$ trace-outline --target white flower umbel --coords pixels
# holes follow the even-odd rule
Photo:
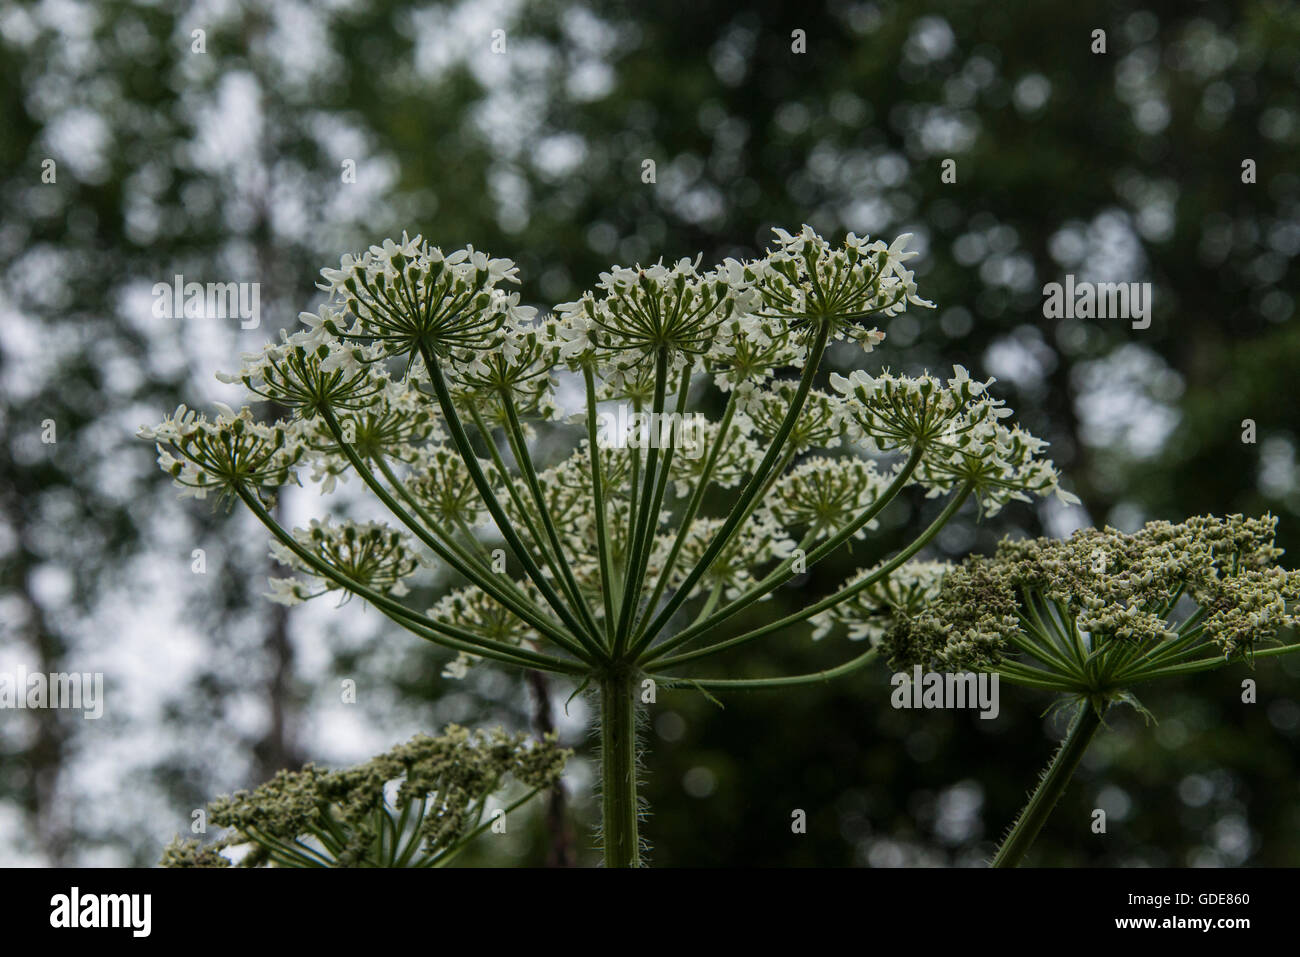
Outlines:
[[[456,678],[478,662],[555,672],[599,688],[604,858],[613,867],[639,863],[634,691],[647,680],[709,692],[785,687],[850,673],[874,660],[874,647],[828,672],[755,678],[734,655],[727,678],[693,674],[689,666],[825,617],[841,605],[889,596],[892,572],[923,549],[972,495],[986,511],[1060,489],[1038,442],[1009,423],[1010,412],[959,366],[952,380],[899,376],[861,366],[883,342],[878,319],[930,304],[917,295],[904,236],[890,244],[851,236],[834,245],[804,226],[796,235],[780,231],[764,257],[704,269],[698,260],[609,269],[592,291],[540,318],[502,287],[517,281],[514,264],[468,247],[448,255],[419,238],[385,242],[322,272],[327,304],[302,316],[303,329],[248,357],[231,380],[289,413],[288,421],[260,425],[248,409],[209,421],[184,409],[144,435],[159,444],[160,464],[193,495],[217,489],[244,502],[271,531],[277,554],[302,577],[273,581],[271,596],[290,604],[332,591],[359,596],[405,629],[446,650],[445,674]],[[899,552],[800,610],[746,630],[734,627],[740,615],[840,548],[868,549],[877,518],[912,485],[944,501],[936,516]],[[388,513],[392,528],[320,522],[296,533],[280,527],[266,504],[276,485],[295,481],[299,469],[318,479],[327,495],[340,480],[362,485]],[[454,579],[453,591],[424,613],[401,601],[405,580],[431,560]],[[553,396],[562,373],[581,380],[586,407],[565,421]],[[841,349],[856,371],[827,380],[821,364],[829,349]]]
[[[343,522],[337,526],[312,519],[309,529],[295,529],[293,535],[301,549],[292,549],[278,542],[272,543],[272,555],[283,564],[306,574],[315,581],[314,590],[291,586],[286,580],[272,580],[273,599],[293,604],[342,587],[334,578],[320,575],[316,570],[323,566],[378,592],[398,597],[409,594],[405,581],[423,564],[421,554],[412,547],[410,536],[379,523]],[[301,559],[301,550],[309,552],[314,560]],[[345,590],[344,597],[351,597]]]

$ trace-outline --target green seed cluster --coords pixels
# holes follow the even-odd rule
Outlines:
[[[508,776],[533,790],[551,787],[559,778],[570,752],[559,748],[553,736],[537,743],[499,729],[477,734],[451,724],[442,736],[421,735],[356,767],[331,771],[310,764],[298,771],[282,771],[261,787],[214,800],[208,808],[210,822],[229,831],[216,844],[177,840],[165,850],[161,863],[168,867],[218,867],[232,864],[220,851],[236,846],[252,845],[240,861],[240,866],[392,866],[400,862],[405,849],[418,845],[419,852],[408,855],[410,861],[425,865],[461,845],[478,828],[487,799],[502,788]]]
[[[1274,546],[1275,518],[1197,516],[1181,523],[1152,522],[1130,535],[1111,528],[1081,530],[1067,540],[1039,539],[1003,542],[993,557],[972,557],[948,571],[934,599],[919,612],[899,613],[895,606],[881,606],[880,641],[890,661],[899,667],[920,663],[952,670],[990,668],[1023,645],[1017,637],[1035,622],[1046,630],[1074,632],[1084,638],[1086,648],[1094,653],[1115,642],[1152,646],[1186,639],[1194,622],[1199,645],[1213,643],[1225,659],[1245,656],[1296,622],[1291,605],[1300,598],[1300,573],[1276,566],[1282,551]],[[1192,607],[1188,615],[1176,609]]]

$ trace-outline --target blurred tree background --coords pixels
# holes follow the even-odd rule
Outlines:
[[[939,308],[895,318],[868,365],[992,375],[1025,426],[1045,438],[1085,508],[1021,507],[947,528],[940,551],[987,549],[1003,534],[1065,534],[1081,524],[1135,525],[1203,512],[1274,512],[1283,546],[1300,553],[1297,261],[1300,241],[1300,8],[1286,2],[866,3],[707,5],[475,0],[449,4],[273,0],[184,4],[4,0],[0,15],[0,670],[105,671],[108,703],[99,722],[55,710],[0,713],[0,862],[148,864],[205,800],[307,759],[351,762],[448,721],[535,727],[535,703],[525,677],[484,669],[463,683],[440,679],[443,657],[357,607],[303,606],[286,615],[260,597],[270,568],[264,534],[244,515],[178,499],[134,430],[179,403],[238,398],[211,379],[316,303],[316,270],[403,228],[449,248],[469,243],[520,262],[525,300],[542,307],[574,298],[613,262],[757,254],[775,225],[887,237],[911,231],[921,292]],[[1040,694],[1004,687],[999,718],[892,710],[884,666],[823,687],[728,697],[723,710],[694,692],[661,692],[647,726],[651,861],[664,865],[978,865],[1017,811],[1060,732]],[[1033,860],[1051,864],[1294,865],[1300,863],[1300,668],[1286,660],[1169,683],[1142,698],[1160,722],[1116,712],[1040,841]],[[262,324],[154,317],[150,289],[179,273],[188,280],[261,282]],[[1080,280],[1153,283],[1151,327],[1116,319],[1044,319],[1041,287],[1070,273]],[[799,631],[716,667],[733,676],[812,670],[847,657],[842,637],[815,643]],[[878,554],[829,561],[772,601],[793,608]],[[537,823],[476,861],[543,863],[552,837]],[[576,761],[568,784],[580,862],[590,862],[590,773]],[[568,741],[584,749],[585,702],[557,684],[550,712]],[[906,530],[895,523],[867,546],[884,554]],[[357,681],[358,705],[340,704],[341,679]],[[1259,681],[1258,704],[1240,702],[1246,676]],[[793,809],[808,812],[808,834],[790,834]],[[1096,807],[1108,811],[1108,834],[1088,829]],[[280,503],[291,522],[311,489]]]

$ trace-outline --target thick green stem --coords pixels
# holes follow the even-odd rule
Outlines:
[[[629,675],[605,677],[601,683],[602,832],[605,866],[621,868],[641,866],[638,829],[637,760],[636,748],[634,683]]]
[[[1070,781],[1094,735],[1101,724],[1101,715],[1089,699],[1080,701],[1076,715],[1065,738],[1026,805],[994,857],[991,867],[1016,867],[1021,863]]]

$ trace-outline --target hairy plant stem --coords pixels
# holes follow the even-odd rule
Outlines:
[[[638,829],[637,758],[636,754],[634,684],[631,673],[624,672],[605,676],[600,683],[601,707],[600,736],[601,743],[602,819],[603,853],[606,868],[640,867],[640,850]]]
[[[1102,715],[1090,700],[1084,699],[1080,703],[1066,736],[1029,800],[992,860],[991,867],[1017,867],[1023,860],[1053,809],[1066,789],[1095,733],[1101,725]]]

